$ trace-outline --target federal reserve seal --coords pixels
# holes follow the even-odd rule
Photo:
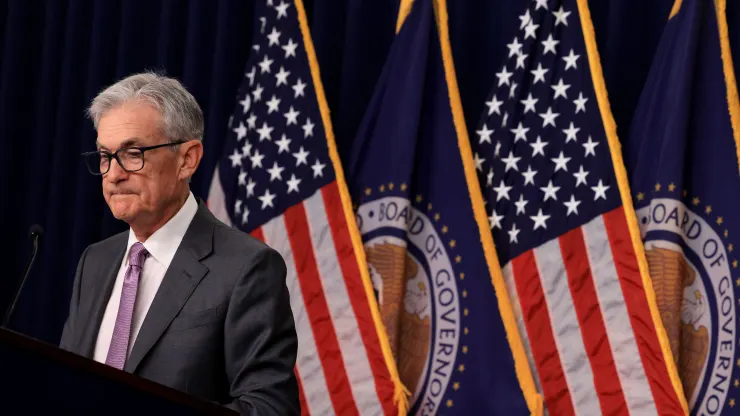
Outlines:
[[[453,403],[447,392],[452,380],[453,392],[460,387],[453,379],[457,366],[463,372],[464,366],[456,362],[461,341],[461,318],[468,310],[461,310],[461,296],[456,279],[455,264],[459,264],[461,258],[450,251],[456,245],[450,231],[440,220],[440,214],[431,212],[431,204],[419,208],[405,197],[385,195],[365,202],[356,210],[358,225],[362,235],[373,286],[379,301],[382,318],[388,334],[391,347],[403,383],[411,392],[410,411],[420,414],[434,414],[442,406],[451,407]],[[418,196],[416,200],[418,205],[423,197]]]
[[[729,231],[725,229],[723,218],[713,211],[711,205],[702,205],[699,198],[683,201],[670,197],[655,197],[649,204],[636,211],[646,252],[650,274],[661,316],[692,414],[707,415],[721,414],[725,406],[734,407],[739,380],[733,380],[733,371],[740,362],[736,360],[737,342],[737,298],[740,279],[733,279],[738,263],[731,254],[734,248],[729,239]],[[637,194],[638,201],[644,198],[644,194]]]

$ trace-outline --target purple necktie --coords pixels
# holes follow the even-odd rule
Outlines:
[[[131,328],[132,318],[136,297],[139,280],[143,264],[148,254],[142,243],[136,242],[131,248],[129,254],[129,264],[124,279],[118,313],[109,349],[106,360],[106,364],[119,369],[123,369],[127,357]]]

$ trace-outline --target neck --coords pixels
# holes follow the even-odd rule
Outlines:
[[[155,220],[144,224],[131,224],[131,228],[139,242],[144,242],[153,234],[163,226],[176,215],[183,206],[189,196],[189,188],[178,197],[174,199],[171,203],[167,205],[163,211],[162,215],[158,216]]]

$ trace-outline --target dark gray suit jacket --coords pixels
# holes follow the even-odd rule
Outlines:
[[[203,201],[199,199],[199,207],[167,271],[144,320],[124,369],[129,372],[205,399],[227,405],[243,414],[298,415],[300,411],[297,382],[294,373],[297,351],[297,337],[287,289],[285,263],[278,253],[247,234],[225,225],[212,215]],[[126,249],[128,235],[127,231],[87,247],[81,257],[75,277],[69,313],[59,347],[92,359],[99,327]]]

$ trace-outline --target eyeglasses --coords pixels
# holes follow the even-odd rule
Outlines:
[[[179,139],[179,141],[146,147],[130,147],[122,148],[113,153],[105,150],[96,151],[81,153],[91,174],[96,175],[104,175],[109,171],[112,159],[116,160],[121,168],[128,172],[134,172],[143,169],[144,165],[144,152],[164,147],[175,146],[186,142]]]

